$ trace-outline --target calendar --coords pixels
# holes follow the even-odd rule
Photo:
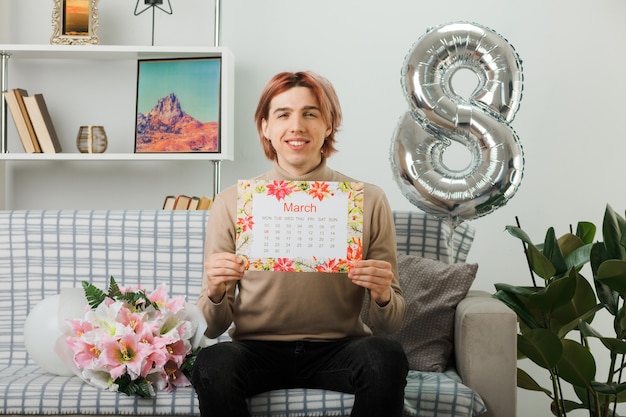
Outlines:
[[[245,259],[248,270],[294,272],[321,272],[338,273],[347,272],[353,263],[362,258],[363,207],[364,184],[360,182],[347,182],[264,180],[239,180],[238,186],[236,253]]]

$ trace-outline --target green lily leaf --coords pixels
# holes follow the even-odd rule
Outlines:
[[[563,352],[563,346],[560,339],[556,335],[550,331],[545,329],[532,329],[526,333],[517,337],[518,345],[518,350],[529,359],[541,367],[547,369],[553,369],[559,362]]]
[[[596,279],[607,285],[612,290],[623,296],[626,296],[626,261],[614,259],[610,259],[605,261],[598,267]]]
[[[582,240],[584,244],[590,244],[594,242],[595,235],[597,230],[596,225],[590,222],[586,222],[580,221],[577,225],[576,235]]]
[[[520,388],[533,391],[538,391],[546,393],[548,396],[552,397],[552,392],[549,390],[540,386],[530,375],[523,370],[517,367],[517,386]]]
[[[591,382],[595,379],[596,367],[595,359],[588,349],[575,341],[567,339],[562,339],[563,353],[558,363],[559,377],[573,385],[590,388]]]

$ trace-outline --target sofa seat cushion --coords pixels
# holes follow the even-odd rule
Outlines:
[[[486,412],[486,407],[481,397],[469,388],[462,384],[459,375],[453,370],[449,370],[443,373],[433,372],[409,371],[405,393],[404,417],[435,417],[439,416],[462,417],[478,416]],[[354,402],[354,395],[313,389],[292,389],[290,390],[278,390],[258,395],[249,400],[252,416],[284,417],[305,415],[309,417],[320,416],[349,416]],[[287,395],[290,399],[287,405]]]
[[[0,415],[24,414],[43,415],[82,415],[191,416],[199,416],[197,398],[192,388],[177,388],[171,393],[159,392],[152,400],[99,389],[85,383],[77,377],[56,376],[43,371],[36,365],[24,367],[8,367],[0,370],[0,377],[3,381]],[[460,382],[459,377],[453,370],[442,373],[410,371],[405,392],[405,416],[416,416],[427,417],[434,416],[466,417],[477,416],[485,411],[485,405],[479,396]],[[249,400],[252,416],[285,417],[301,416],[306,412],[306,416],[348,416],[354,401],[354,395],[313,389],[274,390],[254,397]]]

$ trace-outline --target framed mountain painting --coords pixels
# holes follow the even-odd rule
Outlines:
[[[216,57],[204,58],[158,59],[138,60],[135,149],[135,153],[219,153],[221,148],[220,132],[221,82],[221,57]]]

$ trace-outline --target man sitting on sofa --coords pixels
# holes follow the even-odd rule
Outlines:
[[[372,300],[369,311],[370,322],[380,331],[391,333],[401,328],[405,313],[405,303],[399,286],[396,255],[395,229],[391,211],[384,192],[373,184],[364,184],[363,260],[356,262],[347,274],[258,271],[246,271],[245,259],[236,255],[237,187],[232,186],[216,197],[208,220],[203,285],[198,304],[208,322],[207,337],[218,337],[233,323],[232,342],[220,343],[204,349],[198,356],[193,371],[193,383],[199,400],[201,416],[237,417],[249,415],[246,399],[258,393],[282,388],[307,387],[354,393],[355,398],[351,416],[401,416],[408,366],[406,357],[398,342],[384,337],[372,336],[372,331],[359,318],[366,291]],[[285,73],[273,77],[263,90],[255,115],[256,126],[266,157],[274,162],[274,168],[257,180],[350,181],[354,180],[326,166],[326,161],[335,151],[335,135],[341,123],[342,113],[334,87],[324,78],[312,72]]]

